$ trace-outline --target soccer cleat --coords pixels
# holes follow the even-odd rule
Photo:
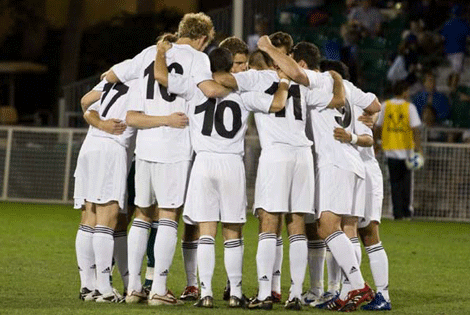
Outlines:
[[[230,298],[230,285],[228,281],[227,284],[224,289],[223,295],[223,299],[224,301],[228,301]]]
[[[129,294],[127,294],[125,298],[125,302],[128,304],[136,304],[141,302],[147,300],[147,295],[143,289],[141,292],[139,292],[134,290]]]
[[[337,295],[334,296],[334,297],[327,301],[316,305],[315,307],[318,308],[322,309],[333,310],[333,311],[338,310],[344,306],[345,304],[345,302],[339,298],[339,294]]]
[[[262,301],[255,297],[250,300],[247,306],[248,309],[255,309],[272,310],[273,306],[273,301],[271,296],[269,296],[264,300]]]
[[[113,291],[109,293],[103,294],[96,290],[97,297],[96,295],[95,300],[98,303],[121,303],[122,301],[122,297],[114,288]]]
[[[367,283],[366,282],[364,288],[350,291],[348,293],[347,299],[343,302],[345,302],[343,307],[338,310],[346,312],[355,311],[359,306],[359,305],[365,302],[371,301],[374,297],[374,291],[369,287]]]
[[[195,301],[198,299],[199,295],[199,290],[197,287],[193,286],[186,286],[183,292],[180,297],[180,300],[187,301]]]
[[[391,302],[387,302],[383,296],[379,291],[375,296],[375,298],[368,304],[361,306],[361,310],[378,311],[391,310]]]
[[[93,291],[88,289],[89,288],[82,288],[79,293],[79,299],[85,301],[90,301],[94,300],[92,296],[93,295]]]
[[[183,303],[182,301],[178,300],[170,290],[169,291],[168,289],[166,294],[162,296],[157,294],[152,294],[150,298],[148,300],[148,305],[154,306],[167,305],[182,305]]]
[[[229,307],[232,308],[247,308],[247,306],[248,302],[246,297],[244,296],[246,295],[242,295],[241,299],[235,296],[231,296],[229,300]]]
[[[291,300],[286,301],[285,308],[285,309],[292,310],[301,310],[302,306],[302,304],[299,298],[294,298]]]
[[[213,297],[211,296],[205,296],[205,297],[198,300],[198,301],[193,305],[197,307],[212,308],[214,307]]]
[[[272,298],[273,303],[280,303],[282,298],[282,295],[280,291],[279,293],[277,292],[273,291],[271,292]]]
[[[315,305],[320,303],[320,297],[315,294],[310,290],[308,290],[301,295],[301,299],[302,305],[306,305],[315,306]],[[312,304],[314,305],[311,305]]]

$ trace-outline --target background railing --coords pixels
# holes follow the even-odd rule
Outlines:
[[[73,196],[74,172],[79,151],[86,134],[87,129],[68,128],[64,129],[50,128],[0,127],[0,200],[7,201],[72,204]],[[415,172],[414,177],[414,214],[416,218],[443,220],[470,221],[470,144],[426,142],[422,143],[426,162],[424,168]],[[252,207],[259,154],[261,150],[257,136],[247,136],[245,159],[247,182],[248,206]],[[391,217],[392,213],[391,207],[389,177],[384,157],[380,155],[378,159],[384,173],[384,202],[383,213],[385,217]],[[463,132],[464,130],[452,129],[452,132]]]

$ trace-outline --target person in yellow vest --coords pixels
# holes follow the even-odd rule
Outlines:
[[[393,210],[394,219],[410,218],[412,213],[412,171],[407,168],[405,161],[415,151],[422,153],[420,135],[420,131],[421,121],[415,105],[409,102],[409,84],[403,80],[395,84],[394,89],[394,97],[386,101],[382,106],[376,126],[376,133],[375,131],[377,149],[382,148],[386,156],[389,169]]]

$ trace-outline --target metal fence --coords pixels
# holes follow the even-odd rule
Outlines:
[[[50,128],[0,127],[0,201],[10,201],[48,203],[64,203],[71,204],[73,200],[73,176],[79,151],[86,134],[86,129],[69,128],[65,129]],[[415,172],[414,177],[414,214],[416,218],[444,220],[470,221],[470,144],[426,142],[423,145],[426,162],[424,168]],[[258,136],[246,136],[246,145],[245,162],[247,178],[247,188],[249,207],[252,207],[258,160],[261,151]],[[384,156],[378,156],[384,175],[384,202],[383,213],[385,217],[391,217],[392,213],[391,207],[389,177]]]

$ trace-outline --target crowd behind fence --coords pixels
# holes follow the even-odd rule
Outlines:
[[[74,169],[81,145],[86,135],[86,129],[70,128],[37,128],[15,127],[0,127],[0,200],[5,201],[73,204]],[[426,162],[424,168],[414,172],[414,218],[465,221],[470,221],[470,144],[444,143],[436,143],[424,141],[423,146]],[[245,159],[247,181],[248,207],[252,207],[259,154],[261,150],[257,136],[247,136]],[[384,202],[383,213],[384,217],[392,217],[389,178],[384,156],[379,155],[378,159],[384,174]]]

